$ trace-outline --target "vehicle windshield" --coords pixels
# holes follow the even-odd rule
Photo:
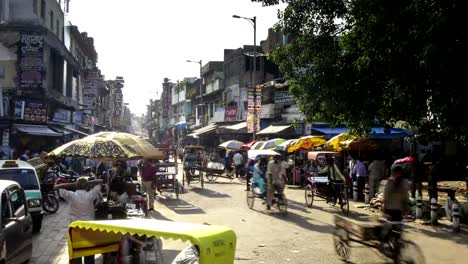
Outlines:
[[[30,169],[19,169],[15,168],[17,169],[4,169],[0,170],[0,180],[7,180],[16,181],[23,189],[27,190],[31,190],[38,189],[38,182],[35,175],[34,170]]]

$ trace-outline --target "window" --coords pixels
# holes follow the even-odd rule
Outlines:
[[[50,11],[50,29],[53,33],[54,25],[54,15],[53,11]]]
[[[33,12],[34,14],[38,14],[38,9],[37,4],[38,4],[37,0],[33,0]]]
[[[14,217],[20,217],[25,215],[26,213],[25,198],[24,192],[17,186],[13,186],[9,188],[10,193],[9,198],[9,199],[12,211]]]
[[[41,0],[41,16],[44,20],[45,19],[46,11],[46,5],[45,0]]]
[[[36,176],[33,170],[29,169],[3,169],[1,170],[0,171],[0,179],[3,180],[10,180],[18,182],[18,183],[23,189],[28,190],[37,190],[40,188],[39,187]]]
[[[8,198],[8,196],[6,190],[2,192],[1,202],[2,218],[2,226],[5,227],[9,220],[8,219],[12,217],[10,205]]]

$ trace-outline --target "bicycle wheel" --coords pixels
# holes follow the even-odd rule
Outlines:
[[[45,211],[50,214],[57,212],[59,207],[59,201],[55,195],[51,194],[45,194],[43,198],[43,202],[42,206],[44,210]]]
[[[247,194],[247,204],[250,209],[254,209],[253,208],[255,202],[256,194],[255,195],[254,191],[252,187],[251,190],[246,192]]]
[[[218,176],[215,175],[210,173],[208,173],[207,172],[206,177],[208,181],[209,182],[211,183],[216,181],[218,177]]]
[[[349,215],[349,201],[348,196],[346,192],[347,191],[340,191],[341,200],[340,205],[341,209],[345,215]]]
[[[338,256],[344,261],[348,261],[350,252],[350,247],[348,239],[348,233],[344,230],[340,228],[336,228],[334,232],[334,234],[333,238],[335,250]]]
[[[310,184],[309,183],[306,187],[305,192],[305,203],[308,208],[312,207],[314,199],[314,187]]]
[[[402,264],[423,264],[425,263],[425,259],[421,249],[414,242],[406,240],[401,240],[399,244],[400,244],[399,254],[398,255],[397,259],[397,263]]]

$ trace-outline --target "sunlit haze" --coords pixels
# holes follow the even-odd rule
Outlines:
[[[82,32],[87,31],[95,40],[95,45],[99,55],[98,66],[108,80],[122,75],[126,82],[124,90],[124,100],[129,103],[132,112],[139,115],[146,111],[146,106],[150,98],[156,98],[165,77],[175,81],[182,78],[199,76],[199,66],[194,63],[187,63],[186,60],[201,60],[205,62],[213,60],[223,60],[223,48],[232,49],[253,44],[253,28],[247,21],[231,18],[235,14],[248,17],[257,16],[257,44],[267,36],[267,31],[277,20],[277,12],[280,7],[263,7],[258,3],[254,3],[249,0],[174,0],[166,1],[144,0],[75,0],[70,2],[69,20]]]

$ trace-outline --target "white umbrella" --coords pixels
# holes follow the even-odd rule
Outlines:
[[[235,150],[239,150],[244,143],[236,140],[229,140],[231,141],[227,141],[219,145],[219,147],[227,149]]]
[[[248,153],[248,158],[254,160],[259,156],[272,156],[281,155],[277,152],[272,150],[249,150]]]

